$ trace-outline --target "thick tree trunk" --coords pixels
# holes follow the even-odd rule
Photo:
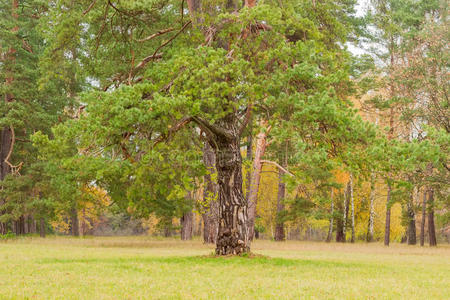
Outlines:
[[[71,211],[71,234],[74,236],[78,236],[80,235],[79,228],[78,212],[77,212],[76,208],[73,208]]]
[[[425,225],[426,213],[427,191],[425,187],[424,190],[423,194],[422,213],[421,223],[420,240],[420,245],[423,246],[424,246],[425,238]]]
[[[408,236],[407,241],[408,245],[414,245],[417,243],[416,240],[416,227],[415,216],[414,205],[413,201],[414,197],[412,193],[411,196],[410,200],[407,204],[408,225],[408,232],[407,230]]]
[[[354,243],[355,241],[355,211],[354,204],[353,185],[353,176],[354,175],[350,174],[350,180],[349,182],[350,186],[350,190],[351,208],[351,224],[352,228],[351,237],[351,243]]]
[[[280,169],[279,170],[279,181],[278,185],[277,204],[277,213],[276,220],[275,233],[274,237],[275,241],[284,241],[285,237],[284,227],[284,223],[281,218],[281,214],[284,210],[284,205],[285,191],[286,189],[285,184],[283,180],[284,171]]]
[[[190,212],[187,212],[182,216],[181,221],[182,228],[181,229],[181,239],[184,240],[192,240],[193,230],[193,223],[194,215],[192,211],[188,211]]]
[[[371,179],[370,194],[369,199],[370,203],[369,208],[369,220],[368,225],[367,242],[372,242],[374,238],[374,220],[375,212],[374,208],[375,198],[375,176],[372,172]]]
[[[334,204],[333,195],[333,191],[332,189],[330,195],[331,203],[330,214],[329,227],[327,236],[326,241],[327,242],[331,242],[333,230],[333,224]]]
[[[250,251],[250,244],[248,224],[248,204],[243,194],[242,183],[242,159],[240,149],[240,136],[248,121],[243,122],[233,112],[212,124],[210,124],[206,121],[198,117],[193,117],[194,121],[205,131],[209,143],[214,150],[216,161],[216,166],[218,182],[218,217],[219,221],[217,238],[216,243],[216,255],[239,254]],[[200,0],[187,0],[189,10],[194,26],[202,22],[201,13],[203,8]],[[230,0],[226,2],[226,10],[237,12],[238,4],[238,0]],[[228,46],[228,41],[217,41],[218,44],[222,43],[225,50]],[[205,31],[206,40],[210,39],[209,34]],[[248,112],[251,113],[251,107],[248,107]],[[249,7],[252,3],[246,3]]]
[[[216,245],[216,255],[240,254],[249,251],[250,247],[248,224],[247,203],[244,197],[242,187],[242,159],[240,150],[239,135],[235,129],[234,135],[226,137],[216,136],[210,145],[214,148],[216,159],[216,167],[218,175],[219,222],[218,235]]]
[[[390,204],[391,196],[391,186],[389,182],[388,184],[387,196],[386,205],[386,212],[385,229],[384,244],[385,246],[389,246],[390,240],[390,229],[391,209],[391,202]]]
[[[40,218],[40,224],[39,229],[40,237],[45,238],[46,234],[45,224],[45,220],[42,218]]]
[[[257,204],[257,200],[258,194],[261,175],[262,163],[261,161],[265,151],[266,145],[266,139],[267,135],[265,130],[263,130],[256,136],[256,146],[250,183],[250,190],[248,196],[248,217],[249,239],[252,240],[255,232],[255,224]]]
[[[215,173],[215,155],[211,147],[208,143],[205,143],[203,154],[203,159],[205,166],[207,169],[207,173],[204,177],[204,184],[203,199],[205,211],[202,215],[203,223],[203,237],[204,243],[215,243],[217,235],[218,227],[218,209],[217,190],[217,186],[212,180],[211,175]]]
[[[429,245],[431,246],[435,246],[438,244],[437,243],[434,220],[434,192],[431,188],[429,191],[428,207],[429,205],[428,218],[428,222],[429,240]]]

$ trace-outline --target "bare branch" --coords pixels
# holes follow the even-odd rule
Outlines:
[[[11,172],[14,174],[16,174],[20,175],[20,169],[22,168],[23,164],[23,162],[21,162],[17,165],[13,165],[9,160],[12,154],[16,138],[15,137],[15,132],[13,126],[10,126],[11,136],[11,143],[9,151],[4,160],[5,163],[11,168]]]
[[[154,38],[164,34],[176,30],[173,28],[166,28],[168,29],[161,30],[151,35],[146,37],[147,38],[136,40],[139,42],[143,42],[148,41]]]
[[[134,72],[137,69],[144,67],[146,64],[152,60],[162,58],[163,53],[155,53],[151,55],[144,58],[133,70]]]
[[[186,125],[192,121],[193,121],[193,118],[191,117],[184,117],[173,126],[169,128],[168,133],[164,135],[165,134],[160,135],[155,141],[154,146],[155,146],[161,142],[166,140],[170,139],[173,135],[174,134],[181,129]]]
[[[276,162],[267,160],[261,160],[261,163],[266,163],[274,165],[282,171],[291,176],[293,177],[296,176],[283,167]]]
[[[153,55],[156,55],[160,49],[161,49],[170,43],[182,32],[183,32],[186,27],[192,23],[193,22],[189,21],[184,24],[184,25],[176,34],[164,43],[158,47],[155,51]]]
[[[92,9],[96,2],[96,0],[93,0],[91,4],[89,6],[82,14],[84,16]]]

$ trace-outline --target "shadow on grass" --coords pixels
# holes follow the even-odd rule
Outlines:
[[[245,266],[253,266],[298,267],[304,267],[311,266],[319,268],[363,268],[369,266],[368,264],[351,262],[343,262],[323,260],[293,259],[264,257],[254,257],[250,258],[242,257],[223,257],[201,256],[189,256],[187,257],[143,257],[121,258],[91,258],[81,259],[77,258],[71,259],[48,258],[39,260],[38,263],[43,264],[108,264],[125,267],[134,264],[168,264],[196,266],[228,266],[232,265]]]

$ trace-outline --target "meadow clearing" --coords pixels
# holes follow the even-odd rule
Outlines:
[[[184,242],[174,239],[161,239],[146,237],[95,237],[81,238],[59,237],[37,238],[24,237],[0,243],[0,299],[450,299],[450,247],[444,244],[434,248],[393,244],[387,248],[378,243],[336,244],[291,241],[279,243],[259,240],[253,243],[252,251],[262,256],[251,257],[211,257],[214,246],[204,244],[199,240]]]

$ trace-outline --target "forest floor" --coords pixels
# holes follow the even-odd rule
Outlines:
[[[184,242],[173,239],[161,239],[146,237],[90,237],[77,239],[66,237],[33,238],[29,237],[0,242],[0,299],[227,299],[450,299],[450,248],[447,244],[434,248],[394,244],[387,248],[377,243],[338,244],[332,243],[255,241],[252,251],[265,256],[222,258],[208,257],[213,251],[213,246],[205,245],[199,240]]]

